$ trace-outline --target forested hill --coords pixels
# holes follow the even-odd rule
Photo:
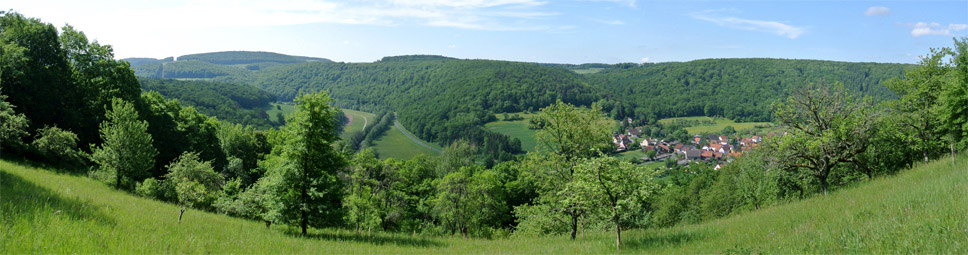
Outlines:
[[[202,53],[196,54],[184,55],[177,58],[178,61],[196,60],[215,64],[228,65],[250,64],[259,63],[275,63],[286,64],[310,62],[320,61],[321,62],[332,62],[330,59],[287,55],[277,53],[267,52],[237,51],[225,51],[223,52]]]
[[[574,104],[587,105],[599,99],[600,92],[586,84],[581,76],[565,69],[549,67],[528,63],[482,60],[463,60],[424,56],[411,56],[390,58],[372,63],[330,63],[318,62],[278,66],[238,76],[220,76],[213,80],[254,85],[278,96],[281,101],[291,100],[300,90],[314,91],[327,89],[342,107],[364,110],[389,109],[396,111],[401,121],[411,132],[424,139],[448,144],[457,139],[467,139],[479,145],[487,144],[487,151],[516,151],[518,148],[500,148],[511,146],[509,139],[502,135],[483,132],[482,125],[493,118],[493,113],[535,110],[560,100]]]
[[[637,119],[649,119],[686,116],[721,116],[739,121],[769,121],[769,106],[777,99],[786,97],[796,89],[810,84],[831,86],[840,81],[850,91],[870,96],[875,100],[892,99],[895,94],[882,84],[887,80],[901,76],[904,70],[913,66],[905,64],[858,63],[812,60],[762,59],[706,59],[697,61],[640,65],[616,65],[585,76],[587,82],[607,92],[608,96],[629,103],[621,109],[612,108],[613,115],[628,116]]]
[[[268,116],[263,109],[276,100],[276,96],[254,87],[240,84],[222,83],[199,81],[184,81],[165,79],[139,78],[143,91],[155,91],[168,98],[177,99],[185,105],[194,107],[201,113],[231,122],[255,127],[261,129],[266,129],[272,127]]]

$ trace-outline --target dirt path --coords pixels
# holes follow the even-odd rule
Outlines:
[[[394,124],[397,129],[406,136],[414,142],[422,146],[438,153],[442,153],[441,151],[430,146],[417,139],[410,134],[397,120],[397,116],[395,112],[394,115]]]

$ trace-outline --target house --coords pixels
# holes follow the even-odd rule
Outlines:
[[[762,142],[762,137],[758,135],[756,135],[751,138],[751,139],[753,143],[758,143]]]
[[[701,158],[701,151],[694,149],[690,150],[685,151],[685,155],[687,160],[700,160]]]
[[[725,136],[719,136],[718,139],[719,143],[723,145],[725,145],[729,143],[729,138],[728,138]]]
[[[701,140],[701,137],[697,135],[698,136],[696,136],[692,139],[692,143],[695,144],[700,144]]]
[[[725,153],[719,152],[713,152],[713,158],[720,159],[722,159],[724,157]]]
[[[645,138],[641,141],[640,146],[642,147],[651,146],[649,145],[654,145],[656,144],[656,140],[654,139]]]
[[[752,138],[742,138],[739,143],[740,145],[745,146],[749,146],[753,144],[754,143]]]
[[[633,128],[627,131],[627,135],[634,138],[638,138],[641,133],[641,132],[640,128]]]
[[[613,137],[613,143],[617,145],[618,149],[616,150],[620,151],[623,151],[627,149],[631,144],[632,142],[629,138],[629,137],[624,134],[620,134],[618,135]]]
[[[651,145],[647,146],[643,146],[642,148],[642,152],[652,151],[656,150],[656,147]]]
[[[718,152],[722,152],[722,147],[725,145],[719,144],[710,144],[707,148],[708,151]]]
[[[728,153],[732,151],[732,146],[728,145],[722,145],[722,147],[720,151],[718,152],[724,153]]]
[[[722,168],[725,165],[722,163],[718,163],[714,168],[714,170],[718,170]]]
[[[673,147],[675,151],[680,151],[684,146],[683,144],[677,143],[673,146]]]
[[[662,153],[666,153],[671,152],[670,147],[667,145],[669,144],[661,143],[663,144],[659,144],[658,147],[657,152]]]
[[[700,158],[703,159],[708,159],[713,158],[714,155],[712,151],[704,151],[700,154]]]
[[[738,157],[742,156],[742,152],[731,152],[733,153],[729,153],[725,156],[732,158],[740,158]]]

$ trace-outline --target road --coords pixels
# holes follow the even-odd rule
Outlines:
[[[434,151],[438,153],[442,153],[441,151],[430,146],[417,139],[411,135],[409,131],[408,131],[398,122],[396,113],[394,113],[394,124],[397,129],[414,142],[424,147]]]

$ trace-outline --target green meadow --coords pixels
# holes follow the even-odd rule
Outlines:
[[[669,118],[658,120],[662,124],[668,124],[676,122],[677,120],[692,121],[712,121],[716,124],[708,125],[698,125],[686,127],[684,128],[691,134],[710,133],[717,134],[727,126],[732,126],[737,131],[741,131],[749,129],[754,129],[758,127],[767,127],[764,129],[769,129],[775,126],[769,122],[746,122],[740,123],[729,119],[717,117],[711,117],[699,116],[697,117],[689,117]]]
[[[178,208],[174,205],[138,197],[112,188],[86,177],[60,173],[11,161],[0,161],[0,254],[43,253],[300,253],[378,253],[382,254],[419,253],[471,254],[490,253],[592,254],[615,253],[613,233],[592,231],[573,241],[564,236],[516,236],[492,239],[467,239],[449,236],[439,237],[399,233],[381,233],[365,234],[342,229],[313,229],[308,236],[300,236],[295,228],[277,225],[267,229],[263,223],[195,210],[187,211],[182,222],[177,224]],[[968,160],[961,155],[954,167],[949,159],[942,159],[885,177],[803,200],[766,208],[696,225],[686,225],[667,228],[623,231],[623,253],[745,253],[897,253],[968,254]]]
[[[409,159],[419,154],[437,155],[439,153],[416,143],[406,136],[395,126],[391,126],[389,130],[383,135],[373,141],[373,147],[378,154],[380,158],[384,159],[389,158],[393,158],[405,160]],[[441,150],[441,146],[435,143],[420,140],[424,143],[436,149]]]
[[[534,151],[537,145],[537,141],[535,137],[536,131],[528,128],[529,122],[536,114],[516,113],[513,114],[517,114],[523,118],[522,120],[508,121],[503,120],[503,114],[495,114],[498,120],[499,121],[490,122],[485,124],[485,128],[493,132],[501,133],[507,135],[512,138],[516,138],[521,140],[522,149],[525,151]]]

